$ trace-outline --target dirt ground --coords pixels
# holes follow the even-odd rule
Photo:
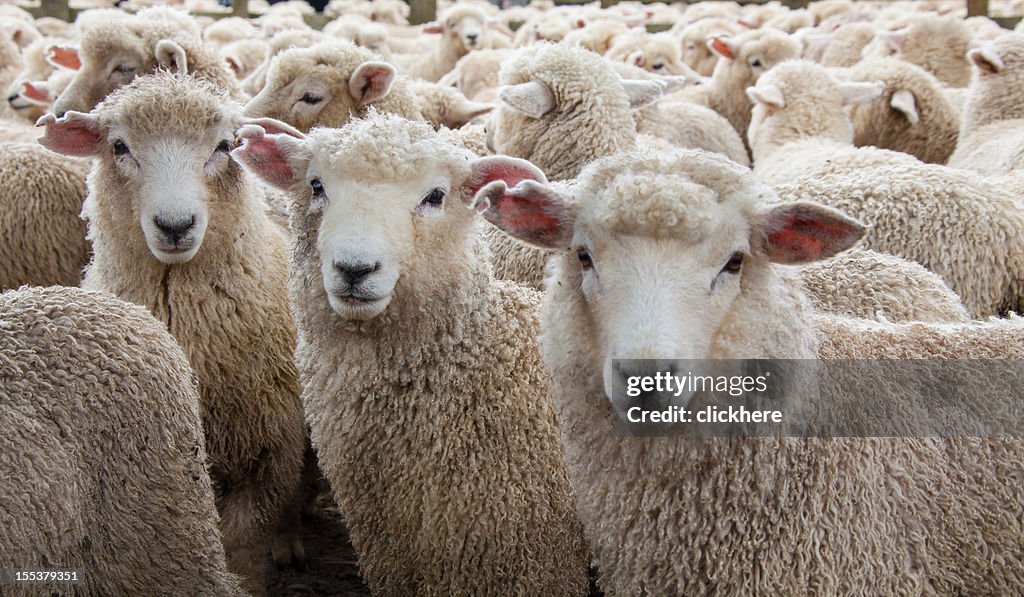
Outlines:
[[[359,576],[355,555],[339,510],[329,495],[322,495],[318,499],[315,507],[310,515],[303,520],[303,535],[307,561],[307,570],[301,571],[289,568],[271,572],[268,593],[271,597],[350,596],[370,596],[369,591]]]

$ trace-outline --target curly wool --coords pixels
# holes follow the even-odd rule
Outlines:
[[[217,491],[222,533],[230,567],[249,576],[248,590],[258,589],[268,533],[297,487],[306,440],[296,371],[291,359],[295,334],[286,296],[287,244],[283,232],[269,220],[261,194],[252,187],[237,164],[230,160],[227,173],[213,182],[209,200],[210,222],[199,253],[188,263],[166,266],[149,251],[137,217],[123,206],[127,183],[119,174],[110,151],[100,154],[89,180],[90,193],[83,210],[95,254],[82,282],[85,288],[106,290],[125,300],[147,307],[170,331],[183,348],[200,382],[209,470]],[[215,121],[241,121],[234,104],[208,84],[187,76],[161,74],[139,79],[111,95],[95,112],[100,121],[162,137],[200,138]]]
[[[416,262],[406,264],[387,309],[371,321],[345,322],[330,308],[323,284],[317,247],[319,218],[308,214],[309,194],[295,187],[293,198],[293,250],[289,290],[300,334],[296,357],[303,383],[303,398],[320,462],[344,514],[364,577],[374,593],[439,595],[488,593],[576,595],[586,594],[588,556],[565,471],[545,373],[534,338],[538,328],[536,292],[494,279],[463,190],[455,186],[446,200],[447,218],[458,218],[443,238],[417,238]],[[424,124],[402,122],[395,117],[373,116],[339,131],[313,130],[314,154],[333,146],[331,159],[343,163],[367,159],[357,153],[376,145],[375,154],[417,163],[434,146],[434,166],[450,168],[455,182],[470,172],[465,152],[443,141]],[[378,172],[373,179],[401,180],[402,170]],[[359,180],[369,172],[359,171],[351,175]]]
[[[85,580],[71,589],[74,595],[161,594],[169,589],[189,595],[243,595],[236,578],[227,572],[212,488],[206,471],[198,392],[186,357],[162,324],[143,309],[123,302],[108,294],[61,287],[25,288],[0,294],[0,375],[3,379],[4,408],[0,412],[0,472],[8,481],[0,489],[0,506],[8,519],[0,530],[0,565],[12,569],[72,568],[85,571]],[[38,595],[39,584],[6,587],[7,595]]]
[[[921,164],[916,166],[875,167],[774,187],[780,198],[787,201],[812,200],[840,209],[871,226],[864,239],[864,247],[918,262],[937,274],[960,296],[969,312],[975,316],[991,316],[1024,309],[1024,251],[1020,239],[1024,239],[1024,215],[1017,195],[998,184],[968,172],[932,165]]]
[[[756,105],[750,129],[750,142],[754,157],[754,171],[764,183],[776,185],[874,166],[902,164],[911,165],[920,163],[911,155],[870,147],[853,147],[853,125],[843,104],[838,82],[821,66],[808,61],[798,60],[783,63],[761,76],[758,81],[758,86],[773,85],[782,91],[785,101],[784,108],[768,111],[764,106]]]
[[[89,162],[56,155],[34,143],[1,143],[0,148],[0,188],[5,189],[0,195],[0,290],[13,289],[27,284],[45,286],[53,285],[78,286],[92,250],[86,238],[86,225],[79,215],[87,194],[85,178],[90,166]]]
[[[983,72],[976,66],[967,104],[964,108],[957,146],[949,161],[949,166],[968,169],[989,176],[993,176],[1012,173],[1024,166],[1024,97],[1020,90],[1024,82],[1024,33],[1011,33],[1000,37],[989,44],[991,49],[999,56],[1005,67],[998,73]]]
[[[283,121],[305,133],[314,126],[343,127],[350,119],[365,117],[371,108],[381,112],[397,114],[411,120],[423,120],[415,97],[404,77],[397,77],[387,95],[367,106],[357,104],[349,90],[349,82],[358,67],[364,63],[379,60],[371,51],[342,42],[323,42],[309,48],[297,48],[284,51],[272,60],[265,88],[245,108],[246,115],[256,117],[268,117]],[[311,77],[323,81],[334,94],[324,108],[312,117],[297,117],[291,110],[292,99],[285,89],[300,77]]]
[[[938,79],[916,65],[894,58],[865,59],[849,70],[850,80],[863,82],[880,81],[885,82],[885,89],[879,98],[870,103],[851,107],[851,114],[855,130],[854,142],[858,147],[871,146],[911,154],[923,162],[945,164],[956,147],[960,126],[960,114],[948,100]],[[913,123],[901,112],[891,106],[893,95],[899,91],[911,92],[919,122]]]
[[[906,32],[906,39],[897,53],[899,58],[920,66],[935,76],[945,84],[954,87],[967,87],[971,79],[971,68],[966,56],[973,38],[972,32],[962,19],[954,17],[942,17],[932,14],[914,15]]]
[[[581,267],[573,250],[552,257],[552,271],[542,308],[542,346],[562,427],[569,471],[603,591],[616,595],[863,593],[951,593],[1012,591],[1024,578],[1019,552],[1024,504],[1014,470],[1022,465],[1019,440],[994,441],[915,439],[686,439],[623,437],[613,431],[611,405],[605,395],[597,330],[581,290]],[[903,354],[919,358],[981,355],[1015,359],[1024,357],[1024,328],[1019,322],[951,326],[939,328],[816,318],[797,282],[755,255],[745,273],[743,289],[711,351],[710,358],[845,358],[884,354],[899,339]],[[755,190],[751,176],[705,154],[681,152],[658,165],[643,157],[618,156],[591,166],[642,174],[641,162],[652,166],[648,173],[657,180],[694,162],[703,162],[708,181],[739,179],[740,186]],[[600,222],[610,195],[604,186],[583,183],[577,196],[577,217]],[[836,328],[843,324],[859,346],[844,345]],[[757,209],[759,201],[753,196],[737,209]],[[950,512],[956,512],[956,524],[943,522]]]
[[[843,25],[839,28],[829,37],[821,55],[817,62],[829,67],[852,67],[861,61],[864,48],[875,38],[877,27],[870,23],[854,22]]]
[[[706,43],[707,37],[714,34],[733,35],[740,33],[740,28],[733,19],[715,18],[705,18],[688,24],[684,21],[680,21],[677,25],[672,28],[674,33],[678,28],[681,41],[681,57],[684,63],[691,67],[702,76],[711,76],[719,59],[717,55],[709,49]]]

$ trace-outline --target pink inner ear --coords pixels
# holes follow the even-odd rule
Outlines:
[[[77,52],[71,49],[59,46],[52,46],[49,51],[50,59],[55,63],[72,70],[79,70],[81,67],[81,62]]]
[[[514,161],[510,159],[497,158],[485,159],[473,166],[472,172],[465,185],[470,191],[468,196],[472,198],[481,188],[494,181],[503,180],[509,188],[515,187],[518,183],[524,180],[531,180],[543,183],[547,181],[526,162]]]
[[[711,44],[715,51],[724,56],[730,59],[735,59],[728,45],[720,38],[715,38]]]
[[[393,71],[384,67],[367,67],[362,70],[362,74],[365,78],[359,97],[365,104],[380,98],[384,93],[390,81]]]
[[[817,255],[821,254],[825,244],[816,238],[809,236],[801,231],[787,228],[774,232],[768,236],[769,245],[773,248],[772,252],[784,255],[787,262],[802,262],[815,260]]]
[[[272,139],[264,136],[246,138],[245,143],[234,153],[247,165],[268,182],[279,187],[286,187],[291,184],[294,177],[292,169],[285,155]]]
[[[555,244],[561,232],[561,223],[558,217],[545,211],[543,203],[506,195],[499,201],[498,210],[501,219],[497,224],[515,236],[530,242],[546,245]]]
[[[774,259],[782,263],[799,263],[818,260],[823,257],[827,249],[840,239],[848,237],[851,233],[851,228],[843,222],[808,218],[795,214],[787,214],[781,226],[767,234],[767,244]]]
[[[33,86],[31,82],[24,82],[22,86],[22,94],[28,98],[36,101],[45,102],[49,101],[48,95],[34,86]]]
[[[39,143],[52,151],[70,156],[83,157],[94,155],[101,138],[99,134],[89,127],[87,123],[77,119],[65,119],[52,122],[47,125],[45,134],[39,139]]]

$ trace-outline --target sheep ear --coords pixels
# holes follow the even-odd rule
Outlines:
[[[397,75],[396,67],[384,62],[367,62],[360,65],[351,76],[349,80],[349,91],[353,98],[362,106],[381,99],[388,95]]]
[[[752,102],[764,105],[774,109],[781,109],[785,107],[785,100],[783,92],[777,86],[769,84],[765,84],[754,87],[748,87],[746,90],[747,95]]]
[[[907,38],[907,30],[900,30],[898,31],[884,31],[877,34],[893,49],[900,52]]]
[[[167,68],[175,72],[184,73],[188,72],[188,60],[184,49],[177,43],[171,40],[164,39],[158,42],[155,49],[155,56],[158,64],[162,67]]]
[[[992,49],[988,47],[982,47],[970,50],[967,54],[968,59],[972,61],[981,71],[993,74],[1001,72],[1005,67],[1002,58]]]
[[[760,238],[760,245],[771,262],[783,264],[807,263],[827,258],[851,247],[861,239],[866,231],[866,226],[837,210],[810,202],[794,202],[775,205],[765,210],[757,227]]]
[[[52,100],[49,93],[48,83],[45,81],[27,81],[22,83],[20,94],[31,103],[38,105],[48,105]]]
[[[93,114],[70,111],[60,118],[52,114],[47,114],[43,116],[36,122],[36,126],[45,126],[46,130],[44,134],[38,141],[41,145],[54,152],[75,157],[84,157],[93,156],[99,151],[102,137],[101,126]]]
[[[24,48],[41,38],[41,34],[31,25],[27,22],[19,20],[0,24],[0,30],[3,36],[12,41],[20,48]]]
[[[438,22],[432,22],[424,24],[421,28],[421,32],[431,34],[438,34],[443,33],[443,26]]]
[[[885,89],[884,82],[876,81],[874,82],[843,82],[839,84],[843,107],[862,104],[873,101],[882,95]]]
[[[736,43],[731,37],[723,35],[712,35],[707,38],[706,42],[709,49],[721,58],[733,60],[737,54],[738,48]]]
[[[468,99],[460,98],[457,104],[449,108],[446,115],[449,126],[461,126],[475,118],[491,112],[496,106],[492,104],[477,102]]]
[[[271,118],[263,117],[259,118],[243,117],[241,121],[241,125],[256,125],[264,129],[266,134],[282,134],[291,136],[300,139],[304,139],[305,135],[300,131],[284,122]]]
[[[238,56],[233,54],[229,54],[223,57],[224,61],[227,65],[237,77],[244,69],[244,61]]]
[[[59,68],[64,68],[78,71],[81,67],[81,62],[77,47],[70,45],[49,45],[45,51],[45,60],[52,66]]]
[[[548,186],[546,178],[540,170],[525,160],[503,156],[491,156],[477,160],[471,164],[471,173],[464,186],[472,197],[470,206],[492,224],[511,236],[534,246],[551,249],[565,248],[572,239],[572,219],[569,209],[569,201]]]
[[[634,66],[642,67],[645,61],[646,56],[644,50],[635,50],[634,52],[630,53],[627,57],[625,62]]]
[[[267,134],[263,127],[253,124],[245,124],[236,133],[242,144],[231,152],[232,158],[239,162],[265,182],[279,189],[286,190],[295,182],[305,175],[309,160],[304,137],[300,132],[298,137],[286,134]]]
[[[532,118],[539,119],[555,108],[555,98],[550,89],[542,82],[534,80],[525,83],[501,87],[499,93],[500,99],[512,108]]]
[[[653,79],[649,80],[627,79],[621,81],[629,99],[630,107],[635,109],[646,106],[660,99],[667,87],[667,83],[660,80]]]
[[[897,90],[892,96],[890,100],[890,104],[892,108],[904,114],[904,115],[911,124],[917,124],[919,121],[919,116],[916,107],[916,101],[912,92],[908,90]]]

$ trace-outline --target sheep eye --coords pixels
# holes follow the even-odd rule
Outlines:
[[[123,65],[117,65],[113,70],[114,73],[123,74],[129,74],[134,72],[135,68],[131,66],[121,64]]]
[[[738,252],[733,254],[721,271],[734,274],[740,273],[743,261],[743,254]]]
[[[593,261],[589,253],[585,250],[580,250],[577,252],[577,256],[580,262],[582,269],[589,270],[593,268]]]
[[[230,151],[231,147],[230,146],[230,142],[226,140],[222,140],[218,145],[216,149],[217,152],[222,152],[226,153]]]
[[[306,92],[299,100],[308,104],[313,105],[317,104],[321,102],[323,98],[314,94],[310,92]]]
[[[695,49],[695,45],[693,44],[687,44],[686,49],[689,50],[693,50]]]
[[[442,207],[445,193],[441,188],[434,188],[428,195],[423,198],[420,204],[421,206]]]
[[[653,68],[656,70],[664,69],[665,65],[664,63],[657,63],[653,65]]]
[[[314,197],[318,197],[323,196],[324,192],[324,188],[320,179],[313,179],[310,183]]]
[[[750,65],[754,68],[758,68],[762,67],[762,63],[759,59],[755,59],[751,61]]]
[[[113,153],[115,157],[120,156],[129,155],[129,149],[125,143],[120,140],[116,140],[113,144]]]

